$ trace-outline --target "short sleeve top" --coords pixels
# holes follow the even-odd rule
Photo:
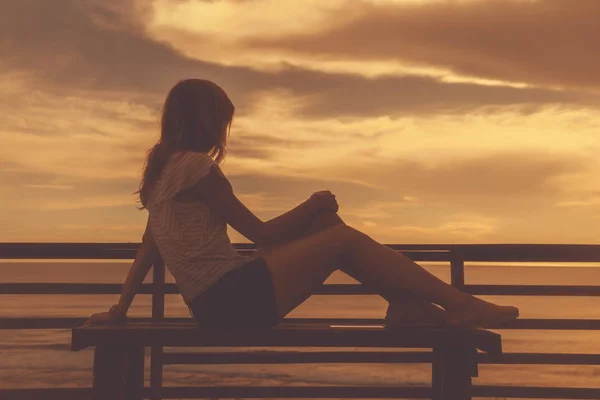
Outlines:
[[[227,234],[227,224],[219,215],[213,212],[200,196],[196,199],[183,201],[175,200],[176,195],[192,186],[207,175],[214,168],[216,173],[224,176],[212,158],[202,152],[181,152],[173,155],[165,165],[149,197],[147,207],[151,232],[166,266],[173,276],[185,302],[189,304],[225,274],[245,263],[250,258],[239,255],[233,247]]]

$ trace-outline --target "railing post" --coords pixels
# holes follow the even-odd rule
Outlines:
[[[153,265],[153,283],[152,304],[152,316],[153,320],[159,320],[164,318],[165,288],[165,266],[162,259],[159,255]],[[151,346],[150,386],[151,392],[151,400],[161,400],[160,392],[162,388],[163,351],[163,346]]]
[[[456,287],[460,289],[464,289],[465,283],[464,262],[461,256],[457,252],[453,250],[450,255],[451,269],[451,284]]]

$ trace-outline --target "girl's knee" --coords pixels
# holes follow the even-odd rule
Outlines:
[[[339,228],[341,232],[342,231],[346,238],[353,243],[357,241],[362,240],[369,237],[366,234],[357,229],[352,227],[353,226],[345,225],[341,225],[335,227]]]

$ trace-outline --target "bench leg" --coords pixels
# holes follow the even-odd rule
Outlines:
[[[94,400],[143,400],[143,394],[142,394],[144,383],[144,346],[120,346],[100,345],[95,347],[93,374],[94,375],[93,386]]]
[[[439,348],[434,348],[433,351],[432,376],[432,400],[443,400],[443,381],[444,373],[443,366],[444,368],[443,357],[443,350]]]
[[[433,400],[471,400],[471,389],[472,387],[471,376],[476,376],[476,371],[473,364],[474,360],[472,356],[473,349],[460,347],[454,347],[450,348],[442,348],[434,349],[434,357],[432,379]]]
[[[151,392],[150,396],[150,400],[161,400],[160,393],[159,393],[162,388],[163,368],[163,348],[159,346],[153,346],[151,349],[151,355],[150,378],[150,388]]]

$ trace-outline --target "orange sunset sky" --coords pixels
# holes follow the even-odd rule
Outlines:
[[[0,2],[0,176],[0,242],[35,241],[140,241],[148,212],[136,210],[136,195],[146,150],[158,140],[159,110],[167,92],[180,78],[195,77],[213,80],[226,90],[238,109],[229,140],[229,153],[222,166],[239,198],[263,220],[282,214],[319,190],[332,190],[340,205],[340,215],[349,223],[385,243],[598,243],[600,228],[600,30],[598,0],[204,0],[18,0]],[[248,241],[230,228],[232,242]]]

